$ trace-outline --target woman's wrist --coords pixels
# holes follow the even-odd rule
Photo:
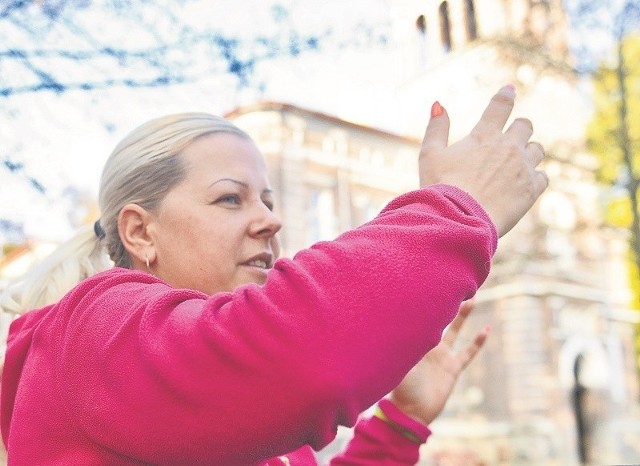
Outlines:
[[[389,399],[382,399],[377,404],[374,415],[386,423],[390,427],[411,441],[420,444],[425,443],[431,432],[428,426],[411,417],[402,411]]]

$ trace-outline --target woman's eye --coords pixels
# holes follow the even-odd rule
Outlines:
[[[263,201],[264,205],[271,211],[275,210],[274,209],[274,205],[273,202],[269,201]]]
[[[240,203],[240,197],[237,195],[224,195],[216,200],[216,203],[221,203],[239,205]]]

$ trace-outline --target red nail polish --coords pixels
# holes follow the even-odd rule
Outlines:
[[[434,118],[439,116],[443,114],[444,113],[444,109],[438,101],[435,101],[432,106],[431,109],[431,117]]]

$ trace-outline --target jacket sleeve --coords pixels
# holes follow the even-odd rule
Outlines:
[[[379,402],[378,407],[385,415],[387,422],[377,416],[365,417],[360,418],[355,427],[353,436],[344,451],[331,459],[330,466],[414,466],[420,459],[420,446],[426,442],[431,433],[429,428],[407,416],[388,400],[384,399]]]
[[[338,425],[354,426],[359,414],[394,388],[413,365],[437,343],[462,301],[472,297],[488,274],[490,261],[497,245],[496,229],[485,212],[470,196],[455,187],[440,185],[411,192],[394,199],[372,222],[300,252],[292,259],[279,259],[262,287],[252,284],[208,297],[194,291],[172,289],[140,271],[140,284],[103,280],[90,292],[75,298],[74,309],[84,309],[68,322],[59,373],[66,388],[68,407],[84,434],[100,445],[153,464],[249,464],[308,445],[318,450],[333,440]]]

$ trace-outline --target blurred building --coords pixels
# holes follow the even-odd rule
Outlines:
[[[635,315],[628,307],[631,300],[625,266],[626,234],[604,226],[600,214],[603,192],[595,183],[594,162],[584,148],[584,129],[590,117],[588,85],[573,72],[567,48],[568,23],[559,0],[541,2],[485,0],[433,1],[393,0],[394,42],[398,57],[398,117],[407,134],[401,136],[284,103],[264,102],[236,109],[227,116],[253,135],[268,159],[271,178],[281,203],[277,208],[284,221],[283,244],[287,255],[316,241],[330,238],[373,217],[393,195],[417,187],[416,157],[431,103],[439,99],[452,117],[452,141],[467,133],[478,119],[490,96],[506,82],[517,85],[518,97],[514,117],[525,115],[535,123],[534,139],[543,143],[547,152],[546,169],[550,176],[550,188],[518,226],[502,239],[489,278],[477,296],[478,308],[469,324],[469,332],[491,322],[494,330],[486,348],[465,374],[441,418],[433,425],[434,435],[424,448],[421,464],[551,465],[636,463],[640,457],[640,432],[639,389],[632,344]],[[334,451],[345,441],[346,433],[324,452]]]
[[[518,97],[514,117],[526,116],[535,123],[534,137],[546,147],[550,188],[518,226],[502,239],[489,278],[477,296],[477,308],[467,327],[469,334],[489,322],[494,327],[487,346],[463,376],[443,415],[432,426],[434,434],[424,448],[421,464],[548,465],[609,464],[637,463],[640,456],[640,393],[632,348],[633,326],[638,316],[629,309],[630,295],[625,267],[626,239],[624,232],[605,227],[599,213],[603,191],[595,184],[594,162],[584,147],[584,129],[590,117],[588,84],[573,72],[567,45],[568,23],[560,0],[453,0],[447,1],[391,0],[394,29],[393,44],[397,58],[396,109],[390,109],[404,133],[400,135],[282,102],[260,102],[231,111],[227,116],[251,134],[267,157],[271,181],[278,196],[276,208],[286,226],[281,233],[286,256],[317,241],[329,239],[372,218],[394,195],[418,187],[416,159],[431,103],[439,99],[452,117],[452,141],[468,133],[480,115],[490,96],[506,82],[517,85]],[[27,247],[0,258],[0,279],[12,278],[39,252]],[[338,450],[350,434],[342,430],[340,437],[322,453]],[[0,327],[5,331],[11,317],[3,318]]]

